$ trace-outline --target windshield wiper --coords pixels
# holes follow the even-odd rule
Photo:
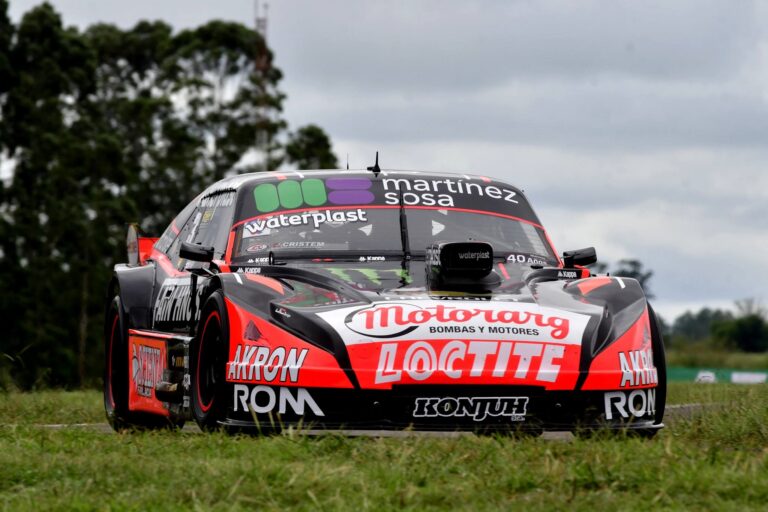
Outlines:
[[[398,188],[399,194],[399,217],[400,225],[401,241],[403,256],[401,266],[402,269],[400,287],[405,287],[410,281],[410,263],[411,257],[409,243],[407,219],[405,211],[402,188]]]
[[[402,249],[403,253],[403,261],[412,259],[411,258],[409,243],[407,220],[404,205],[402,188],[399,188],[399,217]]]

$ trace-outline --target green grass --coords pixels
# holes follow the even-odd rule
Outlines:
[[[165,432],[155,433],[107,434],[87,428],[59,430],[36,427],[35,423],[80,423],[103,420],[100,396],[97,392],[51,392],[0,395],[0,455],[0,507],[9,510],[182,510],[319,509],[374,510],[408,509],[519,510],[631,510],[652,509],[727,510],[764,510],[768,499],[768,386],[673,384],[670,388],[670,403],[710,403],[719,405],[691,418],[675,420],[652,441],[617,436],[563,442],[502,437],[420,438],[393,439],[289,436],[259,438]]]
[[[106,422],[101,393],[94,391],[72,391],[52,390],[29,393],[12,392],[8,393],[0,393],[0,424],[28,425],[33,424],[72,424]]]
[[[705,344],[693,344],[686,347],[682,346],[677,348],[667,350],[667,366],[675,366],[701,368],[732,369],[739,370],[768,370],[768,352],[762,353],[749,353],[723,350],[710,347]]]

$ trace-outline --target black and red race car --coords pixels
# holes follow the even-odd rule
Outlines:
[[[113,428],[177,426],[192,417],[201,428],[270,431],[295,424],[313,428],[511,431],[626,429],[650,436],[662,427],[666,392],[664,347],[655,316],[637,280],[593,275],[584,267],[597,259],[593,248],[557,254],[539,220],[520,189],[485,177],[381,170],[375,169],[248,174],[224,179],[205,190],[174,219],[159,239],[142,237],[131,227],[128,238],[129,263],[116,265],[108,293],[105,333],[106,362],[104,395],[107,417]]]

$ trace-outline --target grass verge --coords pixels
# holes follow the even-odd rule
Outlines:
[[[666,354],[668,366],[676,366],[696,368],[730,369],[739,370],[768,370],[768,352],[762,353],[749,353],[719,350],[701,345],[691,345],[686,349],[680,348],[668,349]]]
[[[670,403],[714,403],[718,405],[690,418],[674,420],[652,441],[616,436],[560,442],[503,437],[419,438],[394,439],[286,436],[267,438],[235,437],[167,432],[124,434],[108,434],[84,428],[57,430],[35,427],[34,423],[79,423],[104,420],[98,392],[52,392],[0,395],[0,491],[0,507],[10,510],[151,510],[347,509],[351,510],[432,509],[488,510],[493,509],[579,510],[598,509],[637,510],[650,508],[708,510],[763,510],[768,500],[768,386],[671,384]]]

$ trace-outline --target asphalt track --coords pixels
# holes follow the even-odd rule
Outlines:
[[[351,437],[403,438],[410,437],[432,437],[453,438],[465,436],[473,436],[473,432],[411,431],[365,430],[319,430],[306,429],[295,431],[296,434],[312,436],[333,435],[339,435]],[[665,412],[665,424],[673,423],[677,420],[690,418],[696,414],[718,406],[718,404],[681,404],[677,405],[667,405]],[[37,424],[32,426],[50,430],[83,429],[108,434],[115,433],[105,421],[104,423],[49,424]],[[574,437],[571,432],[563,431],[547,431],[540,435],[542,439],[554,441],[570,441]],[[202,433],[198,427],[193,422],[189,422],[182,430],[183,434],[198,434]],[[2,425],[8,427],[12,425]]]

